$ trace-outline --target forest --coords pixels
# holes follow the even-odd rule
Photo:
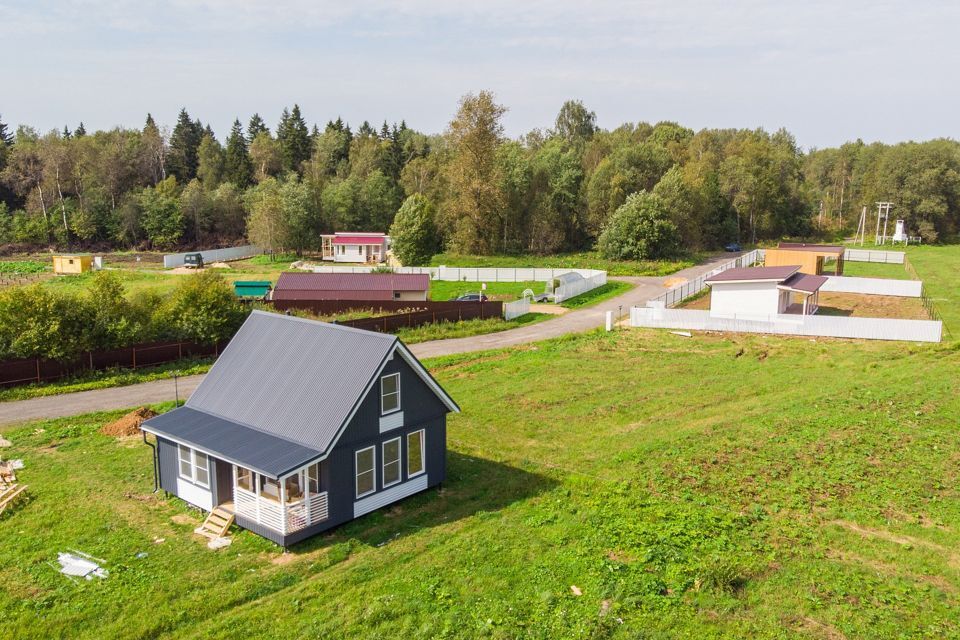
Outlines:
[[[546,254],[597,248],[614,257],[651,257],[716,248],[732,241],[754,243],[786,237],[835,238],[853,234],[862,207],[880,199],[895,202],[894,214],[927,243],[954,239],[960,227],[960,143],[947,139],[893,144],[850,142],[836,148],[803,150],[787,130],[707,129],[695,131],[673,122],[626,123],[610,131],[598,127],[595,113],[578,100],[563,103],[553,125],[510,140],[501,122],[507,109],[488,91],[464,95],[444,132],[425,134],[400,123],[351,126],[338,117],[321,127],[308,124],[298,105],[285,109],[272,129],[258,113],[221,136],[183,108],[171,130],[148,114],[142,128],[87,132],[83,124],[43,133],[22,124],[14,131],[0,120],[0,245],[6,253],[52,247],[63,249],[168,249],[221,246],[248,240],[271,250],[301,253],[319,248],[319,234],[336,230],[391,231],[425,245],[412,252],[421,261],[433,251],[483,255],[529,253]]]

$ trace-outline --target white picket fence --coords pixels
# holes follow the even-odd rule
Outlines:
[[[843,260],[855,262],[868,262],[883,263],[904,264],[905,253],[898,251],[884,251],[856,249],[846,249]]]
[[[652,298],[650,302],[662,302],[664,306],[671,307],[703,290],[706,286],[706,279],[711,276],[727,269],[752,266],[763,259],[764,253],[762,249],[756,249],[729,261],[721,264],[709,272],[687,282],[670,289],[659,296]]]
[[[918,280],[902,280],[875,278],[832,276],[827,276],[827,280],[819,291],[830,292],[881,295],[918,298],[922,296],[923,282]]]
[[[709,311],[665,308],[657,303],[654,307],[631,307],[630,326],[656,328],[811,336],[923,342],[940,342],[943,328],[941,321],[821,316],[775,315],[766,320],[739,318],[712,318]]]
[[[515,301],[504,303],[503,308],[504,319],[508,321],[530,313],[530,298],[523,298]]]
[[[243,259],[256,256],[263,253],[261,249],[252,245],[220,249],[196,251],[164,255],[163,260],[165,268],[172,268],[184,265],[184,257],[189,254],[200,253],[205,263]]]

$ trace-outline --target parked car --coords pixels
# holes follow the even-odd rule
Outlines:
[[[733,243],[728,244],[724,247],[725,251],[730,252],[739,252],[743,250],[740,244],[736,242],[731,242]]]
[[[204,268],[204,262],[201,253],[191,253],[184,256],[184,265],[188,268]]]
[[[484,294],[474,293],[469,293],[455,298],[455,301],[478,301],[483,302],[488,301],[488,297]]]

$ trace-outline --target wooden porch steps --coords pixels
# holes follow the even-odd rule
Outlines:
[[[10,484],[0,490],[0,514],[17,499],[27,489],[27,485]]]
[[[194,530],[195,533],[206,537],[212,540],[224,537],[234,521],[234,515],[231,503],[224,503],[214,508],[210,513],[202,525]]]

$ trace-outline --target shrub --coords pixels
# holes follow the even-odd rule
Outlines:
[[[639,260],[663,258],[674,254],[677,250],[679,237],[676,226],[671,221],[661,198],[645,191],[629,195],[625,203],[616,210],[605,227],[598,240],[597,248],[605,258],[620,260]]]
[[[246,317],[247,311],[234,294],[231,286],[215,271],[202,271],[184,278],[153,318],[154,323],[159,323],[155,330],[161,335],[208,344],[231,338]]]
[[[426,197],[418,193],[410,196],[399,209],[390,230],[390,234],[393,254],[406,266],[417,266],[428,265],[438,246],[434,207]]]

